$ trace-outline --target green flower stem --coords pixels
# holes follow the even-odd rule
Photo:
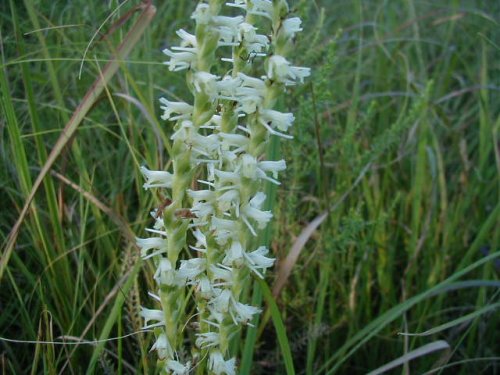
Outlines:
[[[190,186],[195,172],[191,162],[191,148],[182,140],[174,140],[172,148],[173,176],[171,203],[163,212],[163,218],[167,234],[168,247],[167,257],[174,268],[177,263],[180,252],[186,248],[186,239],[189,221],[176,216],[177,211],[189,206],[186,201],[186,193]],[[179,351],[183,340],[182,326],[180,320],[184,315],[181,310],[184,305],[185,295],[185,288],[174,286],[160,286],[160,301],[165,321],[165,332],[174,352]],[[196,28],[196,35],[200,53],[197,60],[197,67],[199,71],[209,72],[215,61],[214,53],[218,38],[214,33],[206,31],[206,25],[198,24]],[[193,88],[194,98],[194,106],[192,118],[193,126],[197,129],[211,118],[214,112],[209,97],[203,92],[196,92]],[[219,12],[221,1],[210,1],[210,10],[214,16]],[[188,83],[193,77],[192,71],[188,71],[187,77]],[[177,125],[181,126],[181,119]]]

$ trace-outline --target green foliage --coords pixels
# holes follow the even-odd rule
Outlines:
[[[295,111],[294,140],[268,152],[282,154],[289,167],[276,194],[274,229],[267,236],[277,257],[283,259],[303,228],[328,208],[329,216],[304,248],[288,282],[275,302],[264,285],[264,299],[271,307],[272,321],[243,333],[239,341],[245,373],[342,373],[367,373],[432,342],[444,339],[452,349],[423,356],[403,365],[416,374],[444,367],[460,374],[499,372],[498,315],[500,157],[498,153],[500,69],[498,2],[450,0],[446,2],[302,0],[291,8],[304,19],[304,30],[294,50],[296,65],[311,66],[314,74],[305,86],[291,89],[281,107]],[[137,267],[137,254],[120,223],[136,234],[150,224],[146,213],[162,202],[144,191],[138,168],[141,163],[160,168],[168,163],[169,139],[172,129],[159,119],[158,97],[186,97],[182,76],[168,72],[160,49],[173,44],[177,28],[188,28],[192,1],[157,1],[158,12],[146,33],[84,120],[71,143],[59,157],[53,170],[74,183],[70,184],[53,174],[46,178],[23,225],[15,249],[0,282],[0,337],[43,341],[111,338],[139,330],[138,308],[153,284],[151,266]],[[33,183],[66,122],[137,17],[133,13],[124,24],[119,20],[138,3],[105,2],[0,1],[1,62],[0,73],[0,235],[3,245]],[[148,354],[151,337],[145,333],[96,345],[71,345],[24,344],[0,341],[0,364],[10,373],[108,372],[155,373],[155,358]],[[94,33],[115,9],[91,44],[79,79],[81,58]],[[401,336],[398,332],[419,333],[430,332],[429,336]],[[261,288],[254,294],[254,303],[263,300]]]

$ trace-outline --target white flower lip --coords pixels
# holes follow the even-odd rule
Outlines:
[[[246,204],[242,205],[240,210],[242,219],[245,223],[252,234],[252,235],[257,236],[257,234],[249,219],[251,219],[257,223],[258,229],[263,229],[273,216],[270,211],[264,211],[260,209],[266,197],[264,193],[259,192]]]
[[[236,375],[236,359],[232,358],[226,361],[220,351],[211,351],[209,359],[209,366],[210,370],[214,372],[217,375],[223,375],[221,374],[230,375]]]
[[[186,364],[183,364],[177,360],[169,359],[166,363],[165,367],[167,371],[173,375],[187,375],[190,373],[191,367],[191,362],[188,361]]]
[[[233,220],[220,218],[213,216],[211,220],[211,230],[213,230],[214,236],[216,241],[219,245],[224,246],[230,238],[237,238],[240,232],[239,223]]]
[[[232,317],[235,324],[242,323],[248,323],[253,317],[253,315],[260,313],[262,310],[256,307],[238,302],[233,298],[232,301],[233,304]]]
[[[269,78],[285,84],[286,85],[290,86],[294,85],[298,83],[303,83],[304,79],[310,75],[310,68],[293,66],[283,57],[279,55],[274,55],[269,58],[267,69],[267,77]]]
[[[261,246],[256,250],[252,252],[243,254],[247,263],[248,267],[259,277],[263,279],[263,274],[258,270],[264,270],[273,266],[275,259],[266,257],[269,251],[265,246]]]
[[[230,266],[234,265],[237,267],[241,266],[244,262],[244,251],[242,246],[240,242],[238,241],[232,241],[231,245],[224,258],[222,262],[225,265]]]
[[[197,334],[196,344],[199,348],[204,349],[214,346],[217,346],[220,342],[220,336],[218,333],[214,332],[207,332],[203,333]]]
[[[239,25],[238,41],[243,44],[246,48],[249,54],[254,54],[257,56],[265,56],[266,54],[262,54],[262,51],[267,51],[269,44],[269,39],[267,36],[258,34],[256,32],[257,28],[256,28],[250,24],[244,22]]]
[[[185,260],[181,261],[181,264],[177,272],[179,277],[184,279],[185,278],[192,280],[196,278],[200,274],[205,271],[206,265],[206,258],[191,258],[193,259]]]
[[[167,251],[167,240],[163,238],[157,237],[153,237],[149,238],[136,238],[136,242],[137,246],[141,249],[141,256],[143,259],[147,259],[153,256],[153,255],[157,255],[163,253]],[[148,255],[148,251],[153,249],[159,250]]]
[[[231,298],[231,291],[227,289],[220,291],[220,294],[213,299],[209,302],[215,309],[217,311],[223,313],[228,313],[229,311],[229,305]]]
[[[292,113],[282,113],[278,111],[267,109],[261,111],[259,121],[271,134],[285,138],[291,139],[294,137],[277,131],[273,128],[277,128],[283,131],[287,131],[289,127],[291,127],[294,121],[294,117]]]
[[[178,71],[188,69],[193,66],[196,62],[197,56],[196,49],[192,49],[188,51],[173,52],[173,51],[167,48],[163,50],[163,53],[170,57],[170,61],[163,63],[169,66],[170,71]]]
[[[147,329],[163,325],[164,323],[164,312],[161,310],[154,310],[141,307],[140,315],[144,318],[145,322],[143,329]],[[155,321],[158,323],[148,325],[149,321],[151,321],[151,320]]]
[[[196,8],[191,17],[193,19],[199,24],[207,24],[210,20],[211,18],[209,12],[209,5],[204,3],[199,3]]]
[[[148,169],[144,166],[140,166],[140,170],[144,177],[145,177],[146,181],[143,186],[145,189],[161,187],[164,188],[171,188],[173,180],[173,176],[171,173],[164,171],[153,171]]]
[[[293,17],[291,18],[286,19],[282,22],[282,26],[286,35],[293,38],[295,34],[303,30],[301,27],[301,23],[302,23],[301,19],[298,17]]]
[[[216,99],[218,94],[218,88],[217,81],[219,78],[218,76],[211,74],[207,72],[199,71],[201,72],[196,72],[193,76],[193,85],[195,88],[196,92],[201,93],[205,93],[209,97],[211,101]]]
[[[174,352],[168,340],[167,336],[163,333],[158,336],[158,337],[156,341],[151,348],[151,352],[153,350],[157,350],[159,358],[161,359],[169,358],[173,357],[174,353]]]
[[[183,281],[179,274],[172,265],[170,261],[166,258],[161,258],[157,269],[154,275],[154,278],[158,285],[165,285],[169,286],[178,285],[182,285]]]
[[[183,29],[179,29],[176,33],[182,40],[181,44],[183,47],[190,46],[195,47],[195,49],[198,45],[195,35],[193,35],[189,33]]]
[[[232,3],[226,3],[227,6],[238,8],[245,10],[247,14],[251,14],[261,16],[272,20],[273,10],[273,6],[270,0],[251,0],[251,6],[248,6],[248,1],[236,0]]]
[[[175,102],[169,101],[165,98],[160,98],[159,101],[164,105],[159,107],[164,111],[163,115],[161,117],[162,120],[166,120],[175,121],[182,118],[189,118],[192,114],[193,110],[193,106],[183,102]],[[179,116],[172,116],[173,112],[179,114]]]
[[[212,272],[214,280],[218,280],[227,283],[231,283],[233,277],[232,268],[221,264],[217,265],[210,265],[210,271]]]

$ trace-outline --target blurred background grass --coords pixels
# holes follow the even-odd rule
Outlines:
[[[281,149],[289,168],[277,193],[271,246],[278,259],[284,259],[301,232],[325,210],[329,216],[301,250],[291,275],[277,299],[297,373],[365,373],[403,356],[403,364],[392,373],[499,373],[499,259],[499,152],[500,101],[499,2],[474,0],[413,1],[415,0],[294,1],[293,11],[304,19],[304,31],[296,43],[294,64],[312,67],[313,75],[306,85],[293,90],[279,106],[295,111],[294,141],[284,143]],[[41,188],[22,228],[15,249],[0,283],[0,336],[21,340],[53,340],[63,335],[67,340],[115,337],[139,330],[138,307],[152,288],[152,265],[145,265],[138,276],[123,282],[137,260],[135,249],[123,233],[126,226],[139,235],[149,223],[147,212],[161,201],[142,189],[139,165],[162,168],[169,162],[166,144],[172,126],[159,121],[158,97],[186,97],[183,75],[169,72],[161,48],[177,43],[175,29],[191,29],[192,0],[156,1],[157,14],[142,38],[84,120]],[[133,23],[136,15],[122,24],[119,20],[138,2],[96,1],[0,1],[1,48],[0,185],[0,238],[4,244],[35,179],[68,119]],[[144,334],[107,343],[97,354],[92,345],[64,346],[0,342],[0,365],[4,373],[154,373],[155,353],[148,353],[151,338]],[[254,360],[248,371],[253,374],[286,373],[272,322],[258,328],[256,345],[239,345]],[[408,362],[408,352],[440,339],[450,347]],[[398,332],[423,332],[450,322],[449,326],[426,336],[400,336]],[[80,63],[91,37],[102,26],[89,48],[79,80]],[[276,277],[270,272],[267,280],[271,287]],[[477,311],[470,319],[456,320]],[[470,272],[459,272],[472,264]]]

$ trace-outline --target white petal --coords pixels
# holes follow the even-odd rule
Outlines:
[[[263,278],[263,276],[259,270],[263,270],[272,267],[274,263],[275,259],[266,257],[269,251],[265,246],[261,246],[256,250],[252,252],[248,253],[243,253],[247,263],[247,266],[261,278]]]
[[[178,276],[181,278],[186,278],[192,280],[197,277],[200,273],[204,272],[206,267],[206,258],[193,258],[188,260],[182,260],[178,272]]]
[[[248,154],[244,154],[241,158],[242,162],[242,167],[241,172],[243,176],[247,178],[254,179],[257,177],[257,159]]]
[[[169,374],[176,375],[188,375],[190,371],[191,365],[192,364],[188,361],[185,365],[178,361],[171,359],[166,362],[166,370],[167,368]]]
[[[265,201],[266,199],[266,194],[262,192],[257,192],[253,198],[249,201],[250,206],[260,209]]]
[[[196,8],[191,17],[192,19],[196,20],[196,23],[201,24],[208,24],[211,19],[209,5],[204,3],[199,3]]]
[[[204,333],[201,333],[196,335],[197,337],[196,342],[196,346],[203,349],[209,347],[213,346],[218,345],[220,341],[220,337],[218,333],[212,332],[208,332]]]
[[[282,171],[286,169],[286,163],[284,159],[277,161],[261,161],[258,163],[258,167],[264,171],[267,172],[272,172],[274,176],[277,172]]]
[[[136,238],[136,242],[137,246],[141,249],[141,257],[146,257],[149,250],[154,249],[159,249],[158,253],[162,253],[167,252],[167,240],[163,238],[159,237],[153,237],[149,238]]]
[[[282,26],[285,34],[289,37],[293,37],[295,33],[302,31],[301,24],[302,20],[298,17],[294,17],[286,19],[282,22]]]
[[[151,350],[157,350],[158,356],[161,359],[169,358],[173,358],[174,354],[174,352],[168,340],[167,336],[163,333],[161,333],[154,344],[151,348]]]
[[[210,303],[215,310],[220,312],[223,313],[227,313],[229,310],[229,303],[231,299],[232,295],[230,290],[224,289],[219,295],[210,301]]]
[[[145,325],[143,328],[145,329],[160,324],[164,324],[164,315],[163,311],[159,310],[148,309],[141,306],[141,309],[140,313],[141,317],[143,317],[145,321]],[[159,324],[148,325],[149,321],[152,321],[151,320],[159,322],[157,323]]]
[[[172,119],[173,120],[177,120],[180,116],[172,117],[172,114],[175,113],[182,115],[191,115],[193,110],[193,106],[183,102],[175,102],[169,101],[165,98],[159,98],[159,102],[164,105],[159,107],[164,111],[163,115],[160,117],[164,120]]]
[[[166,171],[154,171],[150,170],[141,165],[140,170],[146,180],[143,186],[146,189],[150,188],[157,187],[171,188],[173,180],[173,175]]]
[[[268,123],[270,122],[272,127],[277,128],[282,131],[287,131],[292,124],[295,119],[293,113],[283,113],[278,111],[266,109],[261,111],[261,121]]]
[[[236,317],[237,322],[243,323],[247,323],[254,317],[252,316],[261,312],[261,309],[258,308],[250,305],[243,304],[233,300],[233,310],[236,315],[235,319]]]
[[[241,265],[242,264],[244,259],[243,257],[244,251],[240,242],[238,241],[233,241],[229,249],[230,250],[227,250],[225,258],[223,260],[223,264],[226,265],[231,266],[233,265],[237,267]]]
[[[166,258],[162,258],[159,263],[158,267],[154,275],[155,281],[160,285],[167,285],[169,286],[174,285],[178,285],[179,281],[177,277],[175,269],[172,266],[170,261]]]
[[[220,351],[211,351],[209,359],[209,369],[216,375],[236,375],[236,363],[235,358],[232,358],[226,361],[225,361],[223,356]]]
[[[218,77],[209,73],[202,71],[198,71],[200,72],[195,73],[193,77],[193,84],[197,92],[206,94],[210,98],[214,100],[217,95],[217,85],[216,81]]]

